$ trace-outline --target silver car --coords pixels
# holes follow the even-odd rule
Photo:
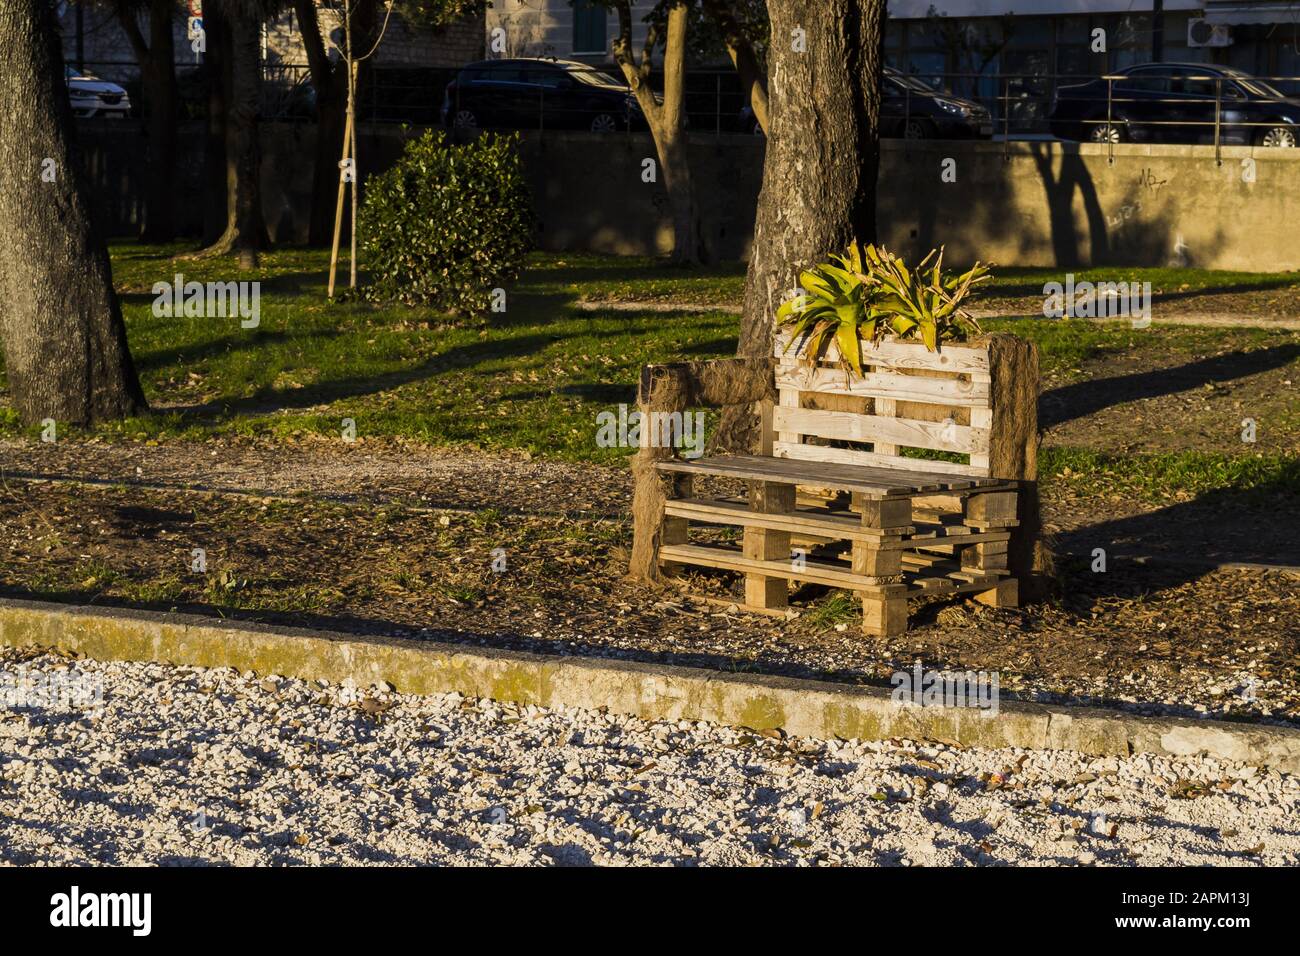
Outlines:
[[[124,88],[114,83],[100,79],[92,74],[80,71],[68,65],[65,69],[65,78],[74,115],[79,118],[125,118],[129,116],[131,106],[127,92]]]

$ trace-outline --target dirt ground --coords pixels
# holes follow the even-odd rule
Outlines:
[[[1038,417],[1045,444],[1088,448],[1121,454],[1193,451],[1233,453],[1300,452],[1300,334],[1283,337],[1268,346],[1253,345],[1231,332],[1217,338],[1215,351],[1189,356],[1185,353],[1164,355],[1147,348],[1104,353],[1078,367],[1045,375]],[[1255,422],[1254,442],[1243,442],[1243,420]]]
[[[910,632],[885,641],[859,634],[860,612],[849,598],[808,587],[794,595],[799,616],[788,621],[752,616],[727,606],[737,592],[734,575],[696,575],[658,592],[625,582],[631,483],[627,470],[393,442],[301,442],[180,444],[0,443],[0,595],[186,610],[339,629],[862,681],[880,681],[919,658],[929,666],[1000,670],[1003,690],[1033,699],[1081,699],[1158,712],[1225,714],[1253,719],[1300,721],[1300,571],[1300,501],[1293,495],[1173,495],[1158,504],[1129,494],[1100,494],[1065,475],[1044,476],[1044,521],[1062,563],[1062,589],[1054,600],[1022,609],[995,611],[962,599],[913,603]],[[1040,414],[1046,443],[1145,453],[1211,449],[1241,454],[1240,419],[1256,418],[1260,451],[1297,451],[1297,348],[1285,343],[1248,351],[1229,334],[1216,354],[1152,356],[1152,351],[1109,353],[1045,382]],[[1097,546],[1107,552],[1107,571],[1094,574],[1089,557]],[[206,570],[192,570],[194,548],[205,550]],[[1214,569],[1229,561],[1270,567]]]
[[[728,598],[736,584],[729,575],[695,575],[673,588],[655,591],[622,580],[631,530],[623,520],[559,514],[512,514],[492,507],[468,512],[365,506],[306,498],[291,500],[12,480],[0,489],[0,593],[57,600],[167,608],[310,626],[811,676],[850,681],[881,681],[918,658],[929,666],[1000,670],[1003,690],[1038,699],[1069,698],[1132,704],[1159,703],[1159,712],[1208,712],[1300,720],[1300,572],[1231,570],[1212,572],[1118,561],[1103,575],[1072,566],[1060,599],[1021,610],[996,611],[962,600],[913,605],[912,630],[888,641],[862,637],[854,604],[809,587],[794,596],[802,615],[785,622],[690,599],[686,593]],[[519,488],[499,468],[490,481],[505,504]],[[194,548],[205,550],[206,571],[192,571]]]

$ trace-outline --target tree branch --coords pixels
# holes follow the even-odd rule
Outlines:
[[[704,9],[717,25],[730,58],[740,78],[743,88],[747,90],[750,103],[760,127],[764,133],[768,133],[768,97],[765,72],[761,68],[752,44],[732,12],[728,0],[703,0]]]
[[[334,69],[325,47],[316,10],[315,0],[293,0],[293,7],[297,17],[304,47],[313,83],[318,91],[322,90],[329,82]]]

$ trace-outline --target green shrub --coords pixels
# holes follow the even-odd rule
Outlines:
[[[490,307],[493,289],[518,276],[523,257],[532,246],[532,216],[529,196],[517,150],[518,136],[483,135],[465,145],[446,145],[440,131],[430,131],[408,143],[396,166],[368,180],[358,225],[367,277],[364,293],[368,299],[427,305],[446,311],[481,313]]]

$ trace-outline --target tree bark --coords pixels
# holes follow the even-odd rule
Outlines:
[[[679,2],[669,8],[665,33],[663,103],[658,103],[649,83],[654,49],[658,40],[658,30],[652,24],[638,65],[631,47],[632,22],[629,0],[616,0],[620,29],[613,45],[614,55],[645,116],[654,140],[674,225],[673,265],[693,265],[708,261],[708,251],[696,205],[689,161],[684,102],[686,45],[690,8],[686,2]]]
[[[149,40],[145,40],[132,8],[122,0],[115,7],[120,22],[129,39],[141,69],[144,96],[148,163],[148,180],[145,188],[144,221],[140,237],[145,242],[169,242],[175,237],[175,171],[177,151],[177,89],[174,65],[173,15],[175,6],[173,0],[149,0]]]
[[[795,292],[800,271],[857,241],[874,242],[876,184],[879,161],[879,85],[885,17],[885,0],[770,0],[772,39],[768,54],[771,128],[767,139],[764,172],[747,275],[738,356],[765,357],[773,347],[773,324],[777,307]],[[720,450],[749,450],[754,445],[756,418],[749,409],[736,408],[725,413],[711,446]]]
[[[84,181],[74,153],[72,114],[66,93],[60,44],[50,5],[44,0],[5,0],[0,5],[0,333],[12,400],[24,423],[39,423],[44,419],[83,424],[138,414],[147,408],[129,352],[106,246],[91,218]]]
[[[256,262],[256,253],[270,245],[261,205],[259,116],[260,106],[260,73],[259,18],[252,14],[226,11],[223,27],[229,42],[223,43],[223,53],[229,52],[227,67],[223,70],[226,103],[225,120],[225,166],[226,224],[223,232],[213,244],[198,254],[205,257],[235,254],[240,258],[241,266]]]

